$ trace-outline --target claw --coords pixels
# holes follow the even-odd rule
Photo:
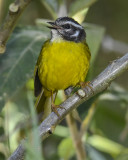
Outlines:
[[[92,93],[94,94],[93,88],[91,82],[89,81],[87,82],[80,82],[81,89],[82,88],[83,88],[87,86],[91,89]]]
[[[57,110],[58,108],[67,110],[63,107],[58,105],[55,105],[54,102],[51,106],[53,112],[59,117],[60,117],[60,115]]]

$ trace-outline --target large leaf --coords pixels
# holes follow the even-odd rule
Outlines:
[[[20,28],[16,29],[8,43],[6,53],[0,56],[0,110],[1,110],[5,102],[6,101],[12,97],[17,91],[22,88],[28,79],[33,76],[34,68],[36,61],[37,58],[40,52],[41,47],[43,43],[48,37],[48,32],[37,29],[37,28],[28,27],[23,29]]]
[[[104,152],[109,153],[114,156],[115,156],[119,155],[122,150],[125,149],[122,145],[115,142],[111,140],[106,138],[107,137],[103,137],[96,135],[94,135],[92,136],[87,139],[87,143],[91,145],[97,149]]]

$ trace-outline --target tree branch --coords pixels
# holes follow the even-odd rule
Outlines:
[[[8,14],[3,24],[0,28],[0,53],[4,53],[6,49],[6,43],[15,26],[17,21],[19,17],[23,11],[31,1],[32,0],[15,0],[15,2],[11,4],[10,3],[9,10]]]
[[[102,92],[103,91],[109,86],[112,81],[122,73],[128,69],[128,52],[127,54],[122,57],[122,58],[115,60],[99,75],[92,81],[90,85],[93,87],[93,94],[92,91],[89,87],[86,87],[83,89],[83,93],[80,97],[77,93],[74,94],[61,104],[60,106],[64,107],[66,109],[58,109],[58,114],[59,112],[60,117],[59,117],[54,113],[53,112],[40,124],[39,129],[40,136],[44,139],[50,135],[51,134],[52,134],[57,124],[59,124],[62,119],[66,117],[65,116],[82,103],[89,99],[98,93]],[[25,150],[23,146],[25,146],[22,144],[21,143],[8,160],[20,160],[24,157],[23,156]],[[82,95],[83,97],[82,99],[81,97]]]

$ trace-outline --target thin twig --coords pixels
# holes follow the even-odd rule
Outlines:
[[[67,114],[72,112],[72,110],[79,106],[82,103],[86,101],[98,93],[99,93],[105,90],[115,78],[116,78],[122,73],[128,69],[128,53],[119,59],[115,60],[99,75],[92,81],[90,85],[92,85],[93,89],[93,94],[92,91],[90,88],[86,87],[83,89],[83,94],[80,94],[84,97],[80,98],[82,97],[76,93],[74,94],[65,101],[59,106],[61,106],[66,109],[59,109],[58,107],[58,112],[60,116],[59,118],[55,113],[52,112],[41,124],[40,123],[39,130],[40,136],[44,139],[50,135],[51,134],[52,134],[55,128],[60,122]],[[23,144],[20,144],[8,160],[21,160],[22,156],[23,157],[25,149],[24,150]]]
[[[74,145],[76,152],[77,160],[85,160],[86,158],[86,154],[85,149],[83,144],[82,139],[80,135],[77,127],[76,122],[73,116],[72,117],[72,112],[70,115],[69,113],[66,117],[66,119],[70,132]]]
[[[85,160],[86,158],[86,153],[84,145],[82,141],[82,137],[78,129],[76,121],[76,118],[80,119],[79,114],[77,118],[75,114],[75,119],[73,115],[74,115],[74,111],[77,112],[78,115],[78,113],[77,110],[73,110],[71,113],[66,116],[66,121],[69,128],[72,140],[75,148],[77,159],[78,160]],[[68,94],[64,95],[66,94],[63,94],[63,101],[67,99],[66,96],[67,95],[68,98],[69,96]]]
[[[90,122],[91,121],[95,111],[96,105],[96,100],[91,106],[89,109],[87,116],[86,116],[81,125],[80,132],[80,136],[82,139],[82,137],[87,130]]]
[[[15,0],[15,2],[11,4],[10,3],[8,14],[3,24],[0,28],[0,53],[4,53],[6,49],[6,43],[15,26],[17,21],[19,17],[23,11],[31,1],[32,0]]]

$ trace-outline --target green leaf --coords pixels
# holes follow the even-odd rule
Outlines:
[[[115,142],[111,140],[101,136],[95,135],[93,136],[92,136],[87,139],[87,143],[91,145],[97,149],[104,152],[108,153],[114,156],[116,156],[120,154],[123,149],[125,149],[122,145]]]
[[[61,158],[65,160],[67,160],[73,156],[75,152],[74,145],[73,147],[72,139],[70,138],[64,138],[66,139],[62,140],[58,147],[58,154],[60,157]]]
[[[84,20],[86,15],[87,15],[88,11],[88,8],[86,8],[78,12],[74,15],[73,16],[72,18],[74,19],[81,24]]]
[[[73,2],[69,9],[69,16],[73,16],[74,15],[78,12],[80,12],[80,11],[85,9],[86,8],[90,7],[95,1],[96,3],[96,0],[75,0],[75,2]]]
[[[0,69],[1,67],[0,74],[0,110],[1,110],[7,100],[11,98],[14,94],[22,88],[28,79],[29,79],[33,76],[35,63],[38,56],[40,52],[41,47],[46,39],[48,39],[48,33],[49,32],[40,30],[34,27],[29,27],[25,28],[18,28],[15,30],[8,43],[6,53],[0,56]]]

